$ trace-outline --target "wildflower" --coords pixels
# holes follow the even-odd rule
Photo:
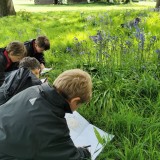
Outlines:
[[[96,36],[89,36],[90,40],[91,39],[96,43],[97,43],[103,40],[101,33],[101,31],[98,31]]]
[[[155,50],[156,53],[159,54],[160,54],[160,49]]]
[[[66,52],[71,52],[72,51],[71,47],[67,47],[66,50]]]
[[[150,40],[150,42],[154,43],[157,39],[157,37],[156,36],[152,36]]]
[[[97,42],[97,36],[89,36],[90,40],[91,38],[96,44]]]
[[[129,47],[133,46],[131,45],[133,44],[129,41],[126,41],[126,45]]]
[[[141,41],[142,42],[146,41],[145,40],[145,37],[143,33],[140,33],[139,38]]]
[[[156,54],[157,52],[158,58],[159,60],[160,58],[160,49],[155,50]]]
[[[139,45],[143,48],[144,48],[145,37],[143,33],[140,33],[139,37],[140,41]]]
[[[82,51],[78,53],[81,55],[85,54],[85,51]]]

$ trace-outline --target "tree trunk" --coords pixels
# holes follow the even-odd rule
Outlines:
[[[157,0],[156,3],[156,8],[159,8],[160,6],[160,0]]]
[[[0,0],[0,17],[11,15],[15,15],[16,13],[14,8],[13,1],[11,0]]]

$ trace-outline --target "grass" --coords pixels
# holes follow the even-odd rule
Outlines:
[[[160,106],[160,69],[160,47],[159,49],[160,37],[159,16],[159,12],[154,12],[146,8],[141,10],[129,9],[119,6],[123,10],[101,11],[92,9],[84,11],[80,10],[72,11],[63,11],[40,13],[34,13],[23,11],[18,12],[16,16],[5,17],[0,19],[0,29],[1,38],[0,47],[5,46],[11,41],[16,40],[25,41],[29,39],[34,38],[38,35],[43,34],[47,35],[51,42],[51,49],[45,55],[47,62],[47,67],[53,66],[54,70],[48,74],[51,83],[57,75],[66,69],[79,68],[86,70],[92,75],[93,81],[93,97],[90,103],[86,106],[81,107],[78,111],[87,119],[92,123],[107,132],[116,135],[112,142],[108,143],[98,158],[98,160],[103,160],[107,159],[112,160],[156,160],[160,159],[160,154],[159,149],[160,145]],[[141,20],[137,28],[133,27],[129,28],[121,28],[121,23],[125,23],[135,18],[140,16]],[[71,6],[60,6],[69,10]],[[94,42],[93,35],[98,38]],[[50,8],[59,8],[54,6]]]
[[[32,0],[13,0],[16,11],[27,10],[25,11],[34,12],[46,12],[51,11],[55,12],[60,11],[96,11],[103,10],[101,11],[113,10],[132,9],[143,9],[147,7],[155,7],[156,3],[157,2],[143,2],[143,1],[138,3],[134,3],[127,5],[108,5],[104,3],[100,3],[80,4],[60,5],[34,5],[34,1]]]

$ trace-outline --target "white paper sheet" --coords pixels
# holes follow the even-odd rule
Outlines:
[[[91,145],[91,147],[87,148],[90,150],[92,158],[92,160],[96,160],[94,159],[99,155],[103,148],[103,147],[98,141],[94,132],[94,127],[98,131],[100,135],[106,139],[106,142],[110,141],[114,136],[114,135],[109,134],[105,132],[97,127],[91,124],[82,116],[77,112],[76,111],[72,113],[74,114],[69,114],[67,113],[65,117],[67,121],[68,126],[70,130],[70,135],[75,145],[75,146],[80,147]]]
[[[41,71],[41,75],[42,75],[52,70],[52,68],[45,68]]]

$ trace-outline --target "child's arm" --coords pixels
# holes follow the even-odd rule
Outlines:
[[[0,87],[2,85],[5,79],[5,72],[4,74],[5,70],[5,65],[3,61],[3,57],[0,56]]]

